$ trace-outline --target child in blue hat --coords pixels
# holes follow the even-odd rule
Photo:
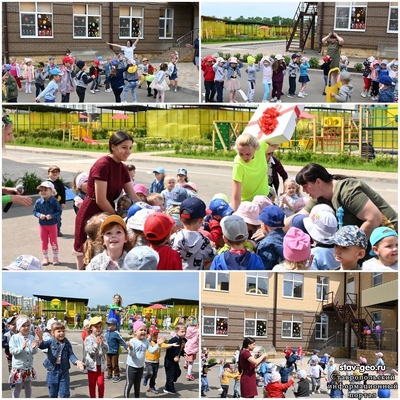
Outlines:
[[[150,184],[149,193],[160,193],[160,194],[165,190],[164,179],[166,175],[166,172],[164,168],[160,167],[153,171],[155,178]]]

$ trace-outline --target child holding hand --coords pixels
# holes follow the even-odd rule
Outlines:
[[[243,62],[238,61],[236,57],[230,57],[228,61],[225,63],[224,67],[227,71],[227,79],[225,83],[225,87],[230,93],[230,103],[237,103],[236,99],[235,101],[236,91],[241,88],[240,83],[238,77],[241,77],[240,68],[244,67],[243,66]]]

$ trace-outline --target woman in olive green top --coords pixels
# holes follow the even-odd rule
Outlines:
[[[335,33],[331,31],[327,36],[322,39],[322,43],[327,44],[328,47],[326,55],[331,58],[330,69],[337,68],[339,67],[340,59],[340,45],[344,45],[344,40]],[[338,80],[339,73],[335,71],[331,75],[331,79],[332,85],[336,84]]]
[[[312,199],[299,213],[308,215],[314,205],[324,203],[330,205],[336,212],[340,206],[344,209],[343,225],[356,225],[365,232],[368,238],[374,229],[380,226],[386,226],[398,231],[398,216],[394,209],[377,193],[361,180],[341,175],[332,175],[321,165],[311,163],[304,167],[296,176],[296,181]]]

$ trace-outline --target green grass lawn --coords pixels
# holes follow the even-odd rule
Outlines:
[[[202,44],[212,43],[213,44],[227,43],[234,42],[252,42],[263,41],[280,40],[284,42],[285,38],[279,37],[268,38],[254,37],[226,37],[224,38],[202,39],[201,40]]]

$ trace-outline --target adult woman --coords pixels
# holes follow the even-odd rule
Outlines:
[[[364,182],[358,179],[340,175],[331,175],[322,165],[310,163],[301,170],[300,170],[296,177],[296,182],[302,186],[304,192],[308,194],[312,199],[300,213],[308,215],[314,205],[322,203],[329,204],[336,212],[340,206],[344,209],[343,225],[356,225],[362,229],[366,234],[368,238],[376,227],[385,226],[392,228],[397,232],[398,226],[398,216],[394,209],[377,193]]]
[[[77,253],[77,268],[82,270],[83,264],[83,245],[86,240],[86,234],[84,228],[88,220],[94,215],[103,212],[107,212],[111,214],[116,214],[114,201],[121,195],[122,188],[135,202],[140,201],[133,189],[128,171],[126,165],[121,162],[126,161],[130,155],[133,143],[133,139],[130,135],[123,131],[117,131],[110,137],[109,144],[109,155],[101,157],[92,167],[89,173],[86,196],[77,214],[75,225],[75,232],[74,249]]]
[[[126,46],[122,46],[117,44],[113,44],[108,42],[105,43],[108,45],[120,48],[124,53],[126,58],[133,63],[134,61],[134,51],[141,35],[141,31],[139,29],[138,34],[138,35],[134,43],[132,43],[132,40],[127,40]]]
[[[337,68],[339,67],[340,59],[340,45],[344,45],[344,40],[335,33],[331,31],[327,36],[322,39],[322,43],[328,44],[328,47],[326,55],[331,58],[330,69]],[[332,84],[336,84],[338,80],[339,73],[336,71],[331,74],[331,80]]]
[[[32,198],[25,196],[21,196],[22,192],[21,194],[16,188],[2,187],[2,203],[16,203],[28,207],[32,204]],[[13,133],[13,126],[12,119],[7,114],[3,114],[2,119],[2,146],[3,152],[5,148],[5,144],[14,140]]]
[[[252,398],[258,395],[255,368],[265,360],[267,356],[265,355],[256,359],[252,356],[251,351],[253,351],[255,347],[255,339],[248,337],[244,339],[241,351],[240,352],[238,364],[238,369],[242,376],[240,381],[240,385],[241,397],[246,398]]]
[[[194,56],[193,62],[196,66],[199,71],[199,39],[198,37],[194,40],[194,44],[192,45],[188,43],[187,45],[186,43],[186,47],[189,47],[194,48],[195,51]]]
[[[255,195],[260,195],[267,196],[269,192],[268,179],[268,165],[266,157],[266,153],[270,153],[275,151],[278,145],[270,145],[264,141],[258,141],[257,138],[249,134],[241,134],[236,141],[236,146],[238,154],[234,159],[232,175],[233,182],[231,207],[236,211],[242,201],[252,201]]]

